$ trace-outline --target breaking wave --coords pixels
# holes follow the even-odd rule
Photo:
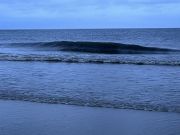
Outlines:
[[[58,41],[54,42],[48,42],[30,43],[20,43],[8,44],[15,47],[30,47],[42,50],[49,50],[64,51],[77,52],[92,53],[111,54],[157,54],[172,53],[176,53],[180,52],[180,50],[170,49],[166,48],[148,47],[137,45],[127,44],[108,42],[82,42],[64,41]]]
[[[148,65],[161,65],[180,66],[180,50],[171,49],[165,48],[147,47],[136,45],[131,45],[118,43],[104,42],[81,42],[61,41],[55,42],[50,42],[28,43],[12,43],[8,44],[0,45],[5,51],[0,51],[0,61],[33,61],[56,62],[79,63],[99,63],[104,64],[102,63],[117,64],[125,64]],[[4,48],[10,49],[10,52],[6,51]],[[172,58],[172,56],[173,55],[176,57]],[[158,55],[163,55],[163,57],[161,56]],[[150,55],[155,54],[157,55]]]

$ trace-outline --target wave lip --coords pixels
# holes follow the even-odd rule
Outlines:
[[[171,49],[165,48],[152,47],[148,47],[137,45],[127,44],[108,42],[85,42],[79,41],[75,42],[71,41],[56,41],[52,42],[48,42],[30,43],[17,43],[13,45],[24,47],[29,47],[36,48],[44,50],[51,50],[62,51],[77,52],[92,53],[111,54],[154,54],[173,53],[180,53],[180,50]]]

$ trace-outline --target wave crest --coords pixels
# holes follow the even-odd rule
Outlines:
[[[50,50],[63,51],[80,52],[93,53],[112,54],[155,54],[172,53],[176,53],[180,52],[180,50],[170,49],[166,48],[148,47],[137,45],[127,44],[108,42],[82,42],[64,41],[56,41],[54,42],[48,42],[30,43],[19,43],[11,44],[12,46],[27,47],[37,48],[41,50]]]

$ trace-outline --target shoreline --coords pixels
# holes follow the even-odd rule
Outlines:
[[[117,135],[121,134],[126,135],[153,135],[179,135],[180,133],[179,124],[180,126],[180,114],[176,113],[168,112],[153,112],[137,110],[121,109],[104,108],[92,107],[84,107],[71,105],[53,104],[36,103],[30,102],[20,101],[0,100],[0,135],[24,135],[22,134],[31,135],[57,135],[61,134],[66,135],[97,135],[101,134],[106,135],[112,134],[113,135]]]

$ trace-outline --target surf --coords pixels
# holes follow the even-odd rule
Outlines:
[[[28,43],[12,43],[7,45],[7,46],[14,47],[32,48],[34,49],[50,51],[56,51],[75,52],[88,53],[107,54],[161,54],[176,53],[180,53],[180,50],[167,48],[152,47],[148,47],[139,45],[129,44],[118,43],[110,42],[95,42],[77,41],[54,41],[52,42],[46,42]]]

